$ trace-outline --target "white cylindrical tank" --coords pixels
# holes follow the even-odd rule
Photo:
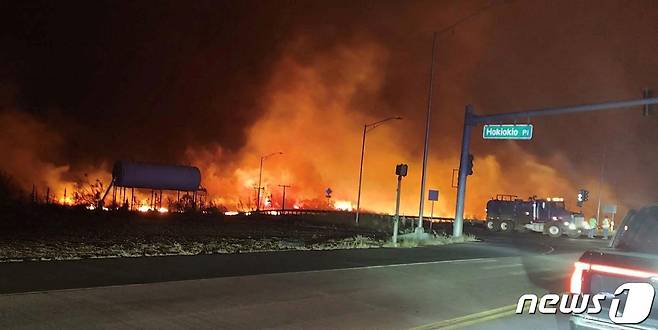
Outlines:
[[[143,188],[161,190],[170,190],[195,191],[199,189],[201,181],[201,175],[200,171],[197,167],[174,165],[165,165],[125,161],[119,161],[114,164],[112,175],[115,185],[120,187],[137,188]]]

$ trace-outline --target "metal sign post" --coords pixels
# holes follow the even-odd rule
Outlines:
[[[431,234],[431,232],[433,221],[433,214],[434,204],[437,200],[438,202],[439,194],[439,190],[434,190],[430,189],[428,193],[428,200],[432,201],[431,202],[431,206],[430,223],[429,228]]]
[[[398,164],[396,167],[397,182],[396,199],[396,209],[394,218],[394,222],[392,240],[394,246],[397,246],[397,239],[399,227],[399,213],[400,205],[401,185],[402,177],[407,175],[408,166],[405,164]]]

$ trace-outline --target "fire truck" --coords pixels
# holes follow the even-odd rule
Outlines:
[[[582,213],[567,210],[563,198],[549,198],[541,199],[534,196],[524,200],[518,198],[514,195],[504,195],[500,194],[488,201],[486,210],[487,214],[486,227],[491,231],[511,232],[520,231],[528,231],[539,232],[554,237],[559,237],[565,234],[572,238],[576,238],[585,232],[585,220]]]

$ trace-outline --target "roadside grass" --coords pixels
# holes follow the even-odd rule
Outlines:
[[[355,249],[378,248],[384,246],[385,240],[361,235],[357,235],[352,237],[329,239],[313,242],[306,242],[300,239],[284,238],[277,237],[248,239],[218,238],[198,242],[193,239],[181,240],[166,240],[136,241],[128,240],[120,243],[104,244],[105,242],[93,242],[87,243],[79,242],[73,243],[65,241],[58,241],[41,244],[33,242],[22,242],[0,243],[0,262],[71,260],[94,258],[141,257],[186,255],[223,254],[282,251]]]
[[[101,212],[55,206],[28,205],[20,208],[0,209],[0,213],[7,216],[0,222],[0,262],[40,261],[183,255],[225,254],[279,251],[359,249],[390,247],[390,219],[376,215],[371,215],[371,224],[357,227],[353,225],[353,218],[350,213],[338,214],[271,216],[229,216],[197,214],[149,214],[118,212]],[[399,247],[412,247],[430,245],[442,245],[476,240],[472,236],[456,239],[435,232],[431,239],[424,241],[402,239]]]
[[[371,248],[394,247],[390,240],[362,235],[357,235],[352,237],[323,240],[319,242],[307,242],[285,238],[236,239],[222,238],[206,241],[199,241],[189,240],[183,241],[167,240],[144,242],[127,241],[117,244],[105,244],[58,242],[50,242],[50,244],[36,244],[32,242],[26,242],[10,244],[0,244],[0,262],[14,262],[28,260],[38,261],[61,260],[70,260],[95,258],[138,257],[187,255],[246,253],[276,251],[367,249]],[[423,246],[435,246],[478,241],[474,235],[466,234],[458,239],[442,234],[433,234],[430,239],[422,240],[407,238],[399,240],[397,248],[411,248]]]
[[[426,246],[436,246],[453,244],[460,243],[471,242],[475,242],[479,241],[474,235],[466,233],[459,237],[449,236],[443,233],[432,233],[429,239],[420,240],[412,236],[409,237],[399,238],[397,248],[410,248]],[[392,242],[393,241],[389,241],[383,246],[388,247],[395,247]]]
[[[366,236],[359,235],[350,238],[346,238],[314,245],[310,248],[313,250],[328,249],[352,249],[373,248],[382,247],[384,243],[382,240],[378,240]]]

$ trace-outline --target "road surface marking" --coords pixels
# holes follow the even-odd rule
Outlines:
[[[423,262],[406,263],[394,264],[381,265],[365,266],[361,266],[341,268],[318,270],[303,271],[293,272],[289,272],[285,274],[298,273],[312,273],[321,272],[338,271],[355,270],[372,269],[392,267],[401,267],[410,266],[427,265],[449,263],[479,262],[497,262],[497,259],[489,258],[474,258],[472,259],[466,259],[446,260]]]
[[[42,294],[74,291],[98,289],[106,289],[122,287],[131,287],[169,283],[181,282],[214,280],[224,278],[248,277],[257,276],[270,276],[296,274],[315,273],[338,271],[361,270],[383,268],[439,264],[454,263],[481,262],[497,262],[497,259],[489,258],[474,258],[470,259],[465,259],[445,260],[424,262],[406,263],[382,265],[363,266],[328,269],[290,272],[267,273],[235,276],[225,276],[206,278],[179,280],[164,281],[143,283],[133,283],[75,288],[60,289],[31,291],[0,294],[0,297],[9,296],[35,294]]]
[[[516,271],[508,273],[513,276],[523,275],[527,275],[527,272],[524,270],[520,271]]]
[[[413,328],[411,330],[450,329],[457,329],[500,318],[516,314],[516,304],[514,304],[476,313],[441,321]],[[524,306],[524,312],[528,310],[529,305]]]
[[[513,264],[500,265],[490,266],[486,266],[482,267],[482,269],[489,270],[506,268],[517,267],[523,266],[524,265],[520,263],[517,263]]]

